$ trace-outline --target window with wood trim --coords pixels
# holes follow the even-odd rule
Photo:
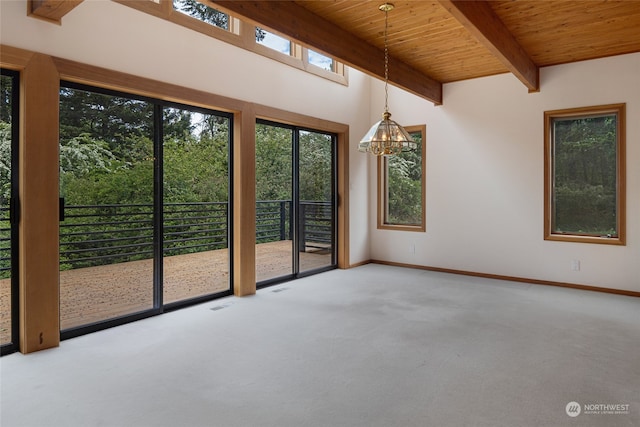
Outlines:
[[[215,27],[230,31],[231,25],[231,20],[228,14],[227,14],[198,1],[192,0],[173,0],[173,8],[177,11],[211,25]]]
[[[307,49],[308,55],[307,62],[312,65],[314,65],[328,71],[339,73],[337,65],[338,65],[338,62],[332,58],[323,54],[310,49]]]
[[[128,93],[63,81],[60,88],[59,173],[61,199],[59,234],[60,298],[60,326],[65,338],[156,313],[160,310],[182,306],[231,294],[233,238],[231,231],[232,160],[233,114],[199,107],[173,103]],[[205,265],[196,272],[183,266],[192,261]]]
[[[378,158],[378,228],[408,231],[419,231],[424,232],[426,228],[425,219],[425,175],[426,153],[425,146],[426,126],[420,126],[404,127],[417,143],[418,147],[416,151],[405,152],[392,156],[382,156]]]
[[[545,112],[545,240],[614,244],[624,245],[625,238],[625,103]]]
[[[259,27],[256,27],[256,32],[260,32],[264,35],[260,38],[255,40],[259,44],[267,47],[277,52],[281,53],[285,55],[292,55],[295,49],[291,40],[287,38],[274,33],[263,29]]]
[[[347,67],[335,59],[318,52],[313,51],[303,46],[295,40],[277,33],[267,28],[257,27],[246,21],[215,8],[212,2],[192,0],[153,0],[143,1],[113,0],[119,3],[174,23],[283,63],[344,85],[348,84],[347,77]]]

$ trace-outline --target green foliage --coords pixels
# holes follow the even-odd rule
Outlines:
[[[61,193],[65,198],[67,216],[61,228],[61,268],[75,268],[151,257],[153,244],[154,169],[158,166],[153,147],[154,105],[146,102],[64,87],[61,91],[60,174]],[[163,108],[162,183],[164,210],[164,249],[168,255],[227,247],[227,203],[229,196],[229,168],[230,118],[178,108]],[[292,200],[292,163],[293,131],[289,128],[258,124],[256,130],[256,183],[258,200]],[[312,132],[300,132],[301,169],[300,174],[302,198],[312,200],[329,200],[331,196],[332,145],[330,136]],[[279,202],[276,217],[264,217],[267,222],[275,218],[279,228]]]
[[[388,211],[386,222],[390,224],[420,224],[422,221],[422,148],[421,133],[413,133],[412,136],[418,144],[418,149],[414,151],[404,152],[398,155],[387,157],[387,181],[388,189],[387,195]]]
[[[63,89],[61,108],[60,180],[67,207],[67,216],[61,228],[61,268],[75,268],[152,257],[153,236],[154,169],[157,165],[153,147],[153,105],[135,100],[71,89]],[[171,206],[164,223],[167,234],[166,242],[172,254],[226,247],[226,207],[218,204],[189,206],[184,203],[228,202],[229,169],[228,160],[230,124],[229,118],[175,108],[163,108],[164,203],[178,203]],[[95,259],[79,260],[90,256]]]
[[[191,135],[185,138],[165,138],[164,149],[164,203],[175,202],[205,202],[228,201],[229,168],[228,161],[228,146],[229,124],[226,118],[222,124],[215,120],[211,120],[216,116],[208,116],[203,119],[208,127],[201,127],[202,131],[199,136]],[[212,129],[211,124],[216,124]]]
[[[292,179],[293,131],[287,128],[263,124],[256,124],[256,194],[257,200],[290,200],[292,196]],[[312,201],[331,200],[332,184],[332,140],[330,135],[308,131],[300,131],[299,144],[299,175],[300,199]]]
[[[145,143],[145,139],[152,139],[153,131],[153,104],[144,101],[75,89],[61,88],[60,95],[60,143],[64,146],[72,139],[84,134],[93,139],[105,142],[106,148],[119,160],[132,163],[153,156],[153,150]],[[189,121],[177,121],[175,125],[175,133],[184,133],[184,127],[188,129]]]
[[[10,238],[10,224],[8,220],[8,213],[6,209],[9,207],[9,202],[11,195],[11,125],[3,121],[0,121],[0,209],[2,209],[0,217],[0,237],[2,240]],[[0,259],[0,279],[4,279],[10,277],[10,259],[11,255],[9,243],[5,242],[0,242],[0,256],[7,259]]]
[[[561,232],[583,233],[603,235],[616,235],[615,193],[608,192],[600,185],[564,185],[556,187],[555,192],[556,201],[555,206],[555,221],[556,231]]]
[[[11,125],[12,113],[12,109],[13,93],[14,89],[13,84],[13,80],[10,76],[0,75],[0,121]]]
[[[290,200],[292,196],[292,149],[293,133],[291,129],[262,124],[256,124],[256,200]]]
[[[64,145],[61,145],[59,149],[60,154],[60,174],[70,174],[76,177],[81,177],[93,172],[110,172],[111,163],[115,158],[108,148],[104,141],[94,140],[87,134],[82,134],[73,138]]]
[[[8,76],[2,75],[0,78],[0,239],[3,239],[0,243],[0,266],[0,279],[10,278],[11,274],[10,266],[11,262],[11,249],[10,244],[11,232],[11,228],[8,211],[11,194],[11,179],[12,141],[12,120],[13,98],[14,91],[18,89],[13,84],[14,80]]]
[[[174,0],[173,2],[174,8],[188,15],[215,26],[229,31],[229,16],[225,13],[219,11],[195,0]]]
[[[163,135],[165,139],[190,139],[195,130],[195,126],[192,122],[193,113],[187,110],[165,107],[167,108],[163,108]]]
[[[555,231],[590,234],[617,234],[616,211],[617,186],[616,133],[616,117],[612,115],[575,119],[571,118],[554,120],[554,150],[553,154],[555,187],[554,196],[555,220]]]
[[[67,204],[84,205],[129,204],[151,204],[153,200],[153,158],[139,162],[132,166],[122,164],[111,173],[107,173],[97,170],[80,177],[65,175],[63,181],[65,185],[64,190],[64,195]],[[116,164],[121,162],[112,162]]]
[[[306,131],[300,131],[300,138],[299,147],[300,153],[299,167],[300,175],[300,200],[319,201],[330,201],[332,196],[332,139],[330,135]]]
[[[153,165],[151,160],[138,162],[134,165],[117,160],[107,147],[104,141],[94,140],[87,134],[81,134],[60,147],[60,175],[61,195],[66,198],[66,204],[91,205],[121,203],[148,203],[150,193],[149,188],[153,178],[152,174]]]
[[[259,202],[257,209],[257,241],[261,243],[279,240],[283,238],[290,238],[291,216],[292,184],[293,164],[294,130],[284,127],[258,123],[256,127],[256,197]],[[309,131],[299,130],[298,134],[299,158],[299,196],[301,202],[312,201],[330,201],[332,197],[332,155],[333,140],[330,135]],[[309,215],[320,214],[323,207],[307,206]],[[319,222],[318,227],[330,229],[330,214],[328,214],[329,220]],[[306,223],[307,233],[315,222],[311,221]],[[264,203],[266,200],[283,201],[285,202]],[[279,223],[283,220],[284,224]]]
[[[173,0],[174,9],[204,22],[229,31],[229,15],[208,6],[197,0]],[[264,40],[265,32],[257,27],[255,32],[256,41]]]
[[[12,135],[11,124],[0,120],[0,204],[4,206],[8,204],[8,201],[11,196],[11,163]]]

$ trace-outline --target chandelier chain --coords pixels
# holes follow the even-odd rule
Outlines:
[[[388,68],[389,70],[388,63],[389,63],[388,54],[388,8],[384,8],[385,16],[384,40],[384,55],[385,77],[385,112],[388,112]]]
[[[389,84],[389,59],[388,34],[389,30],[388,17],[388,12],[394,8],[393,4],[388,2],[379,6],[378,9],[385,12],[384,33],[384,73],[385,107],[384,112],[380,121],[374,124],[361,140],[359,144],[358,150],[364,152],[369,152],[377,156],[385,156],[398,155],[405,151],[412,151],[417,149],[417,144],[413,140],[410,134],[396,122],[391,119],[391,115],[388,108]]]

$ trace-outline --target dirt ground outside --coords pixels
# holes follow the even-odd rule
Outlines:
[[[64,271],[60,271],[60,321],[62,330],[105,320],[153,308],[153,260],[148,259],[102,266],[90,267]],[[166,257],[163,261],[164,267],[163,296],[164,304],[195,297],[223,292],[230,289],[229,276],[229,258],[227,249]],[[256,276],[258,281],[291,274],[293,249],[291,241],[281,241],[256,245]],[[0,343],[10,342],[11,319],[10,308],[11,294],[10,279],[0,280]],[[303,271],[330,265],[331,257],[330,251],[300,252],[300,264]]]

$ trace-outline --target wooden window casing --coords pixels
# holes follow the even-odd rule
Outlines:
[[[334,59],[334,71],[326,70],[308,62],[308,49],[290,38],[266,27],[263,30],[291,40],[291,53],[288,55],[256,42],[255,35],[256,27],[250,23],[232,15],[229,15],[229,30],[205,22],[174,9],[172,0],[112,0],[118,3],[131,7],[135,9],[166,20],[255,53],[343,85],[348,85],[348,67]],[[216,5],[203,0],[203,4],[218,10]]]
[[[626,217],[626,186],[625,182],[626,170],[625,139],[626,120],[625,113],[625,104],[613,104],[599,106],[550,111],[544,112],[544,240],[591,243],[618,245],[625,245]],[[562,121],[602,118],[603,117],[616,117],[615,132],[615,214],[615,229],[611,232],[605,231],[601,232],[573,230],[563,230],[557,225],[556,160],[554,154],[556,150],[555,131],[555,122]]]
[[[426,232],[426,129],[425,125],[404,127],[411,134],[419,133],[421,136],[421,142],[419,145],[421,152],[421,199],[420,203],[421,215],[420,221],[416,223],[410,223],[390,222],[388,219],[389,192],[388,177],[388,161],[386,157],[382,156],[378,157],[377,168],[378,183],[377,184],[377,228],[381,229],[403,231]]]

